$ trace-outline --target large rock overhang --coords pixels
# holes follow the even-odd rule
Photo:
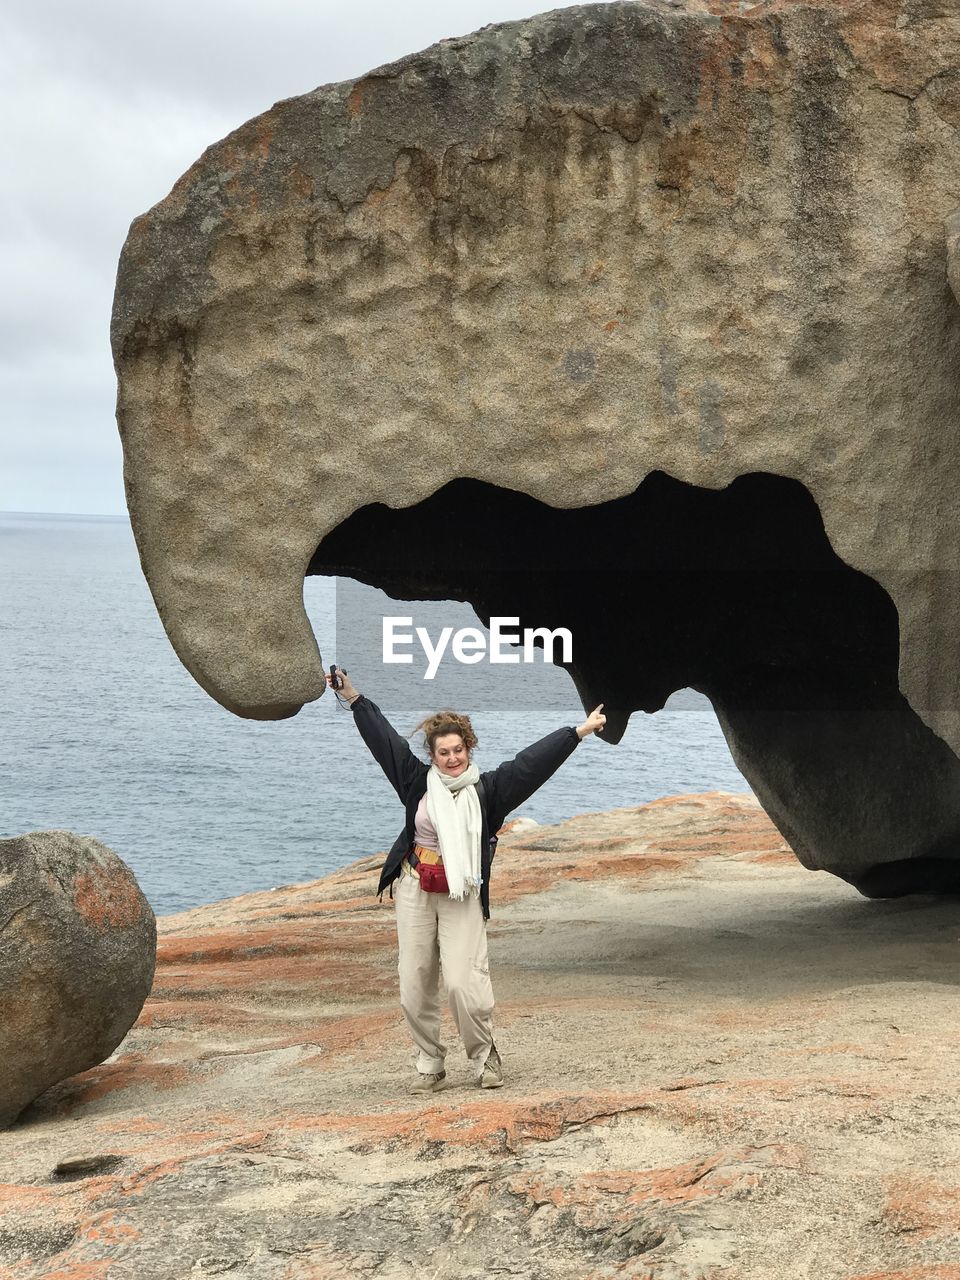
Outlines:
[[[619,2],[568,9],[445,42],[361,78],[280,103],[208,150],[161,204],[133,223],[121,260],[112,326],[127,495],[145,573],[174,647],[200,684],[237,715],[280,719],[323,692],[322,661],[302,604],[304,573],[342,570],[387,586],[387,566],[370,561],[367,531],[390,510],[400,516],[468,481],[456,499],[518,510],[530,531],[582,511],[583,528],[613,529],[609,575],[678,572],[678,559],[654,565],[637,552],[637,531],[666,493],[693,504],[727,574],[737,537],[711,530],[709,510],[727,519],[752,494],[777,517],[768,543],[788,555],[775,572],[835,572],[825,595],[845,609],[859,639],[837,671],[874,671],[897,730],[938,758],[937,848],[953,848],[956,751],[960,748],[957,501],[960,315],[951,287],[960,197],[960,17],[938,5],[773,0],[751,6]],[[591,675],[622,723],[632,709],[652,709],[678,678],[710,692],[738,758],[783,830],[790,826],[762,785],[732,719],[764,711],[735,705],[707,670],[712,637],[705,627],[701,661],[663,663],[646,684],[619,678],[631,655],[610,650]],[[818,608],[806,610],[805,655],[832,634]],[[409,563],[391,568],[398,592],[412,577],[427,594],[412,539]],[[437,565],[429,594],[459,593]],[[498,600],[489,583],[474,590],[480,612]],[[751,720],[750,743],[778,737]],[[808,532],[790,536],[788,511]]]

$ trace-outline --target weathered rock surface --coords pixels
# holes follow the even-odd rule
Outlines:
[[[960,204],[960,9],[930,0],[686,0],[574,7],[451,40],[358,79],[282,102],[210,148],[163,202],[133,223],[120,265],[112,328],[128,498],[145,571],[173,645],[201,685],[238,715],[281,718],[323,692],[322,663],[301,601],[304,571],[348,574],[407,598],[469,598],[482,616],[520,612],[525,625],[568,625],[576,638],[571,671],[587,704],[605,701],[613,741],[635,709],[656,710],[673,689],[692,685],[711,696],[740,767],[805,865],[844,875],[869,893],[956,887],[960,835],[960,434],[960,321],[955,212]],[[420,533],[440,511],[461,516],[463,541],[426,547]],[[349,468],[332,446],[348,441]],[[598,594],[585,604],[584,573]]]
[[[373,898],[377,858],[363,861],[319,882],[250,895],[160,920],[157,983],[118,1058],[52,1089],[0,1138],[0,1277],[4,1280],[160,1280],[191,1275],[323,1280],[358,1274],[400,1280],[424,1275],[482,1280],[498,1272],[547,1280],[868,1280],[956,1280],[960,1221],[957,1035],[953,1013],[957,943],[954,907],[931,900],[869,904],[836,879],[804,873],[751,796],[684,796],[503,836],[497,858],[489,937],[507,1085],[494,1095],[473,1088],[458,1046],[448,1061],[454,1088],[433,1098],[407,1096],[414,1063],[398,1007],[392,904]]]
[[[813,493],[836,551],[885,585],[901,613],[904,691],[921,714],[960,746],[954,681],[940,674],[957,629],[944,611],[957,565],[950,424],[956,419],[960,314],[948,290],[945,221],[960,201],[960,19],[952,6],[922,2],[821,3],[774,1],[750,6],[617,3],[567,9],[444,43],[363,78],[283,102],[208,150],[163,203],[134,223],[121,261],[113,327],[130,500],[148,576],[177,649],[201,682],[242,714],[281,715],[322,691],[319,663],[299,597],[302,574],[322,536],[364,503],[412,504],[464,472],[464,431],[470,431],[469,473],[565,508],[625,496],[654,468],[712,489],[754,470],[795,477]],[[347,474],[330,455],[329,444],[342,437],[363,441]]]
[[[117,1048],[139,1015],[154,978],[157,922],[129,867],[102,842],[65,831],[42,831],[0,841],[0,1127],[9,1125],[25,1107],[51,1085],[104,1061]]]

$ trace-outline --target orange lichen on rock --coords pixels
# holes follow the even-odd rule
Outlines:
[[[121,1119],[107,1118],[99,1121],[97,1125],[97,1131],[101,1133],[144,1134],[162,1134],[167,1132],[167,1126],[163,1120],[142,1115],[140,1116],[125,1116]]]
[[[749,1192],[759,1186],[763,1168],[775,1165],[795,1165],[800,1157],[796,1149],[778,1144],[724,1151],[677,1166],[664,1168],[607,1170],[557,1182],[538,1175],[522,1175],[510,1179],[509,1185],[514,1194],[525,1196],[535,1205],[550,1204],[558,1208],[573,1210],[576,1224],[583,1229],[594,1229],[611,1218],[610,1196],[618,1197],[620,1204],[613,1212],[615,1217],[635,1218],[637,1206],[665,1208],[685,1207],[705,1199]]]
[[[177,999],[151,998],[145,1005],[137,1022],[137,1027],[163,1029],[203,1024],[207,1026],[254,1027],[259,1023],[272,1023],[273,1019],[269,1011],[243,1008],[216,1000],[191,1000],[188,1005]]]
[[[196,992],[206,997],[216,990],[228,998],[232,995],[237,997],[256,998],[258,994],[264,998],[284,989],[297,990],[308,986],[318,992],[322,989],[332,994],[346,989],[358,994],[378,995],[385,991],[384,983],[373,967],[358,963],[347,963],[334,955],[275,959],[259,958],[228,965],[209,965],[196,972],[186,969],[158,973],[159,990],[168,998],[175,990],[184,996]]]
[[[15,1206],[18,1210],[25,1210],[34,1207],[41,1207],[46,1205],[56,1198],[56,1189],[49,1187],[44,1187],[7,1183],[0,1183],[0,1214]]]
[[[322,1243],[318,1242],[314,1251],[321,1256],[315,1256],[312,1248],[310,1256],[291,1259],[280,1276],[280,1280],[343,1280],[355,1260],[346,1255],[335,1256],[335,1251],[324,1247]]]
[[[653,1103],[649,1094],[631,1096],[594,1094],[589,1097],[577,1096],[511,1100],[486,1096],[474,1103],[438,1104],[425,1109],[394,1111],[359,1117],[344,1117],[332,1115],[304,1116],[291,1127],[322,1131],[364,1133],[368,1149],[391,1148],[400,1143],[418,1149],[437,1142],[457,1147],[478,1147],[497,1152],[517,1149],[529,1142],[552,1142],[569,1129],[607,1121],[614,1117],[652,1109]]]
[[[92,925],[100,931],[131,926],[141,919],[144,909],[144,899],[132,876],[122,878],[108,874],[100,868],[93,867],[88,871],[78,874],[72,882],[72,895],[74,904],[78,912]]]
[[[298,1030],[296,1037],[291,1037],[287,1044],[306,1043],[319,1045],[321,1053],[304,1059],[286,1069],[291,1072],[318,1065],[325,1070],[342,1069],[341,1056],[362,1048],[369,1052],[381,1045],[388,1034],[399,1030],[402,1018],[397,1009],[392,1008],[380,1012],[350,1016],[334,1015],[308,1024]]]
[[[147,1166],[125,1180],[123,1189],[125,1196],[140,1196],[155,1183],[179,1174],[200,1157],[204,1159],[240,1149],[245,1150],[262,1142],[269,1136],[267,1130],[244,1135],[241,1139],[210,1141],[216,1135],[205,1133],[184,1135],[186,1150]]]
[[[128,1053],[116,1061],[100,1065],[74,1077],[71,1099],[73,1103],[88,1104],[118,1090],[139,1089],[146,1085],[154,1089],[173,1089],[186,1083],[189,1069],[181,1063],[150,1062],[143,1053]]]
[[[960,1263],[925,1263],[901,1269],[877,1271],[849,1276],[846,1280],[960,1280]]]
[[[790,848],[786,847],[781,850],[756,854],[752,856],[750,860],[760,865],[781,866],[796,866],[796,858]]]
[[[371,85],[370,79],[360,79],[355,82],[346,98],[345,103],[348,113],[353,119],[362,113],[364,99]]]
[[[621,858],[600,858],[574,863],[558,863],[526,873],[522,870],[514,871],[496,886],[496,902],[502,905],[513,903],[529,895],[548,891],[564,881],[595,881],[617,879],[628,882],[641,881],[658,873],[670,873],[679,870],[682,862],[677,858],[662,858],[635,855]]]
[[[158,945],[158,966],[171,966],[179,963],[200,964],[255,960],[268,962],[288,957],[328,956],[334,953],[353,954],[371,952],[384,945],[390,934],[367,926],[359,930],[349,921],[308,921],[278,922],[271,928],[255,929],[248,926],[231,930],[219,929],[214,932],[186,937],[164,937]]]
[[[118,1210],[107,1210],[94,1216],[82,1225],[80,1233],[85,1240],[110,1245],[118,1245],[127,1244],[139,1238],[142,1233],[130,1223],[118,1218]]]
[[[97,1259],[73,1262],[63,1259],[63,1255],[57,1255],[28,1270],[22,1266],[8,1272],[11,1280],[109,1280],[111,1273],[116,1274],[116,1262],[111,1259]],[[6,1271],[0,1271],[0,1280],[6,1280]]]
[[[510,829],[515,825],[507,823],[495,866],[492,894],[493,902],[512,903],[531,893],[548,891],[564,880],[611,880],[644,882],[684,871],[689,863],[725,856],[744,861],[768,860],[796,863],[788,846],[752,796],[707,793],[702,796],[666,797],[635,808],[613,810],[607,814],[585,814],[550,827]]]
[[[933,1178],[912,1172],[893,1174],[887,1181],[887,1191],[883,1214],[884,1223],[895,1233],[923,1237],[942,1232],[960,1233],[960,1186],[943,1186]]]

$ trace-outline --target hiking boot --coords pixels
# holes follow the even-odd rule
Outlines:
[[[411,1093],[418,1094],[441,1091],[447,1087],[446,1072],[443,1070],[438,1073],[418,1073],[417,1081],[411,1086]]]
[[[499,1088],[504,1084],[501,1059],[495,1045],[490,1051],[484,1064],[479,1082],[481,1088]]]

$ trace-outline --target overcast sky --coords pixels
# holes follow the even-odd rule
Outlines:
[[[0,22],[0,94],[3,111],[3,184],[0,196],[0,390],[3,414],[0,435],[0,510],[111,513],[124,512],[121,453],[114,420],[115,386],[107,336],[116,264],[131,219],[161,199],[206,146],[280,99],[349,78],[441,39],[564,5],[556,0],[335,0],[167,0],[137,5],[125,0],[40,0],[3,7]]]

